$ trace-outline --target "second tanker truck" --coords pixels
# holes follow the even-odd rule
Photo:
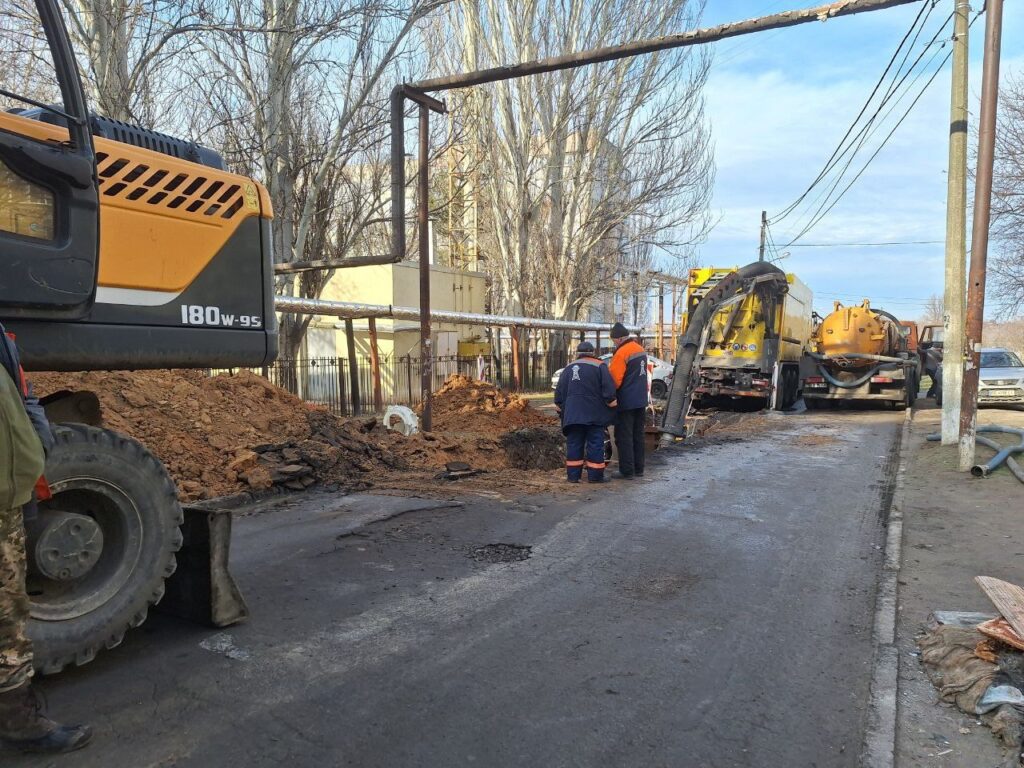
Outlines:
[[[842,403],[879,402],[898,408],[913,406],[920,382],[920,361],[917,354],[914,324],[901,321],[884,310],[872,308],[866,298],[860,306],[844,306],[837,300],[833,312],[819,322],[811,340],[811,348],[801,360],[801,381],[804,400],[809,410],[837,406]]]

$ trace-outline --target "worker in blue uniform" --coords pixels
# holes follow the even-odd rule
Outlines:
[[[605,428],[615,419],[616,389],[607,365],[596,356],[594,346],[588,342],[581,342],[577,348],[577,359],[562,370],[555,392],[555,404],[561,416],[563,433],[566,437],[566,464],[568,482],[579,483],[585,466],[589,482],[604,482],[605,459],[604,452]]]

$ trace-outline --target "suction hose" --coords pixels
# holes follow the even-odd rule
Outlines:
[[[693,377],[696,359],[705,330],[712,320],[720,304],[742,290],[749,280],[765,276],[775,276],[780,279],[783,286],[787,286],[785,274],[781,269],[767,262],[754,262],[730,274],[713,287],[697,306],[689,318],[686,332],[680,337],[677,348],[673,378],[661,427],[662,432],[661,441],[663,445],[672,442],[673,438],[686,436],[685,419],[689,409],[695,384]]]
[[[993,450],[997,453],[985,464],[974,465],[971,469],[971,474],[976,477],[986,477],[1000,465],[1004,462],[1012,474],[1024,484],[1024,469],[1017,463],[1012,454],[1024,451],[1024,429],[1012,428],[992,425],[978,426],[977,433],[1002,433],[1017,435],[1022,439],[1019,445],[1006,447],[994,441],[983,437],[979,434],[975,437],[975,442]],[[928,441],[937,442],[941,440],[941,435],[937,433],[926,436]]]

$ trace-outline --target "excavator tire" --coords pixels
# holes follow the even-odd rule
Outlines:
[[[100,651],[120,645],[126,631],[143,623],[150,607],[164,595],[164,582],[176,569],[175,553],[181,548],[183,515],[173,482],[162,464],[140,443],[109,430],[77,424],[54,425],[55,446],[47,460],[46,475],[54,497],[39,504],[38,513],[26,515],[28,566],[27,585],[33,613],[27,631],[34,644],[36,670],[44,674],[57,673],[69,665],[85,665]]]

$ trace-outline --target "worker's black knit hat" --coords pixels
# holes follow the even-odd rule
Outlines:
[[[578,355],[593,355],[595,352],[595,348],[593,344],[586,341],[584,341],[579,343],[576,350]]]
[[[622,323],[617,322],[611,327],[610,337],[613,339],[620,339],[629,336],[629,332]]]

